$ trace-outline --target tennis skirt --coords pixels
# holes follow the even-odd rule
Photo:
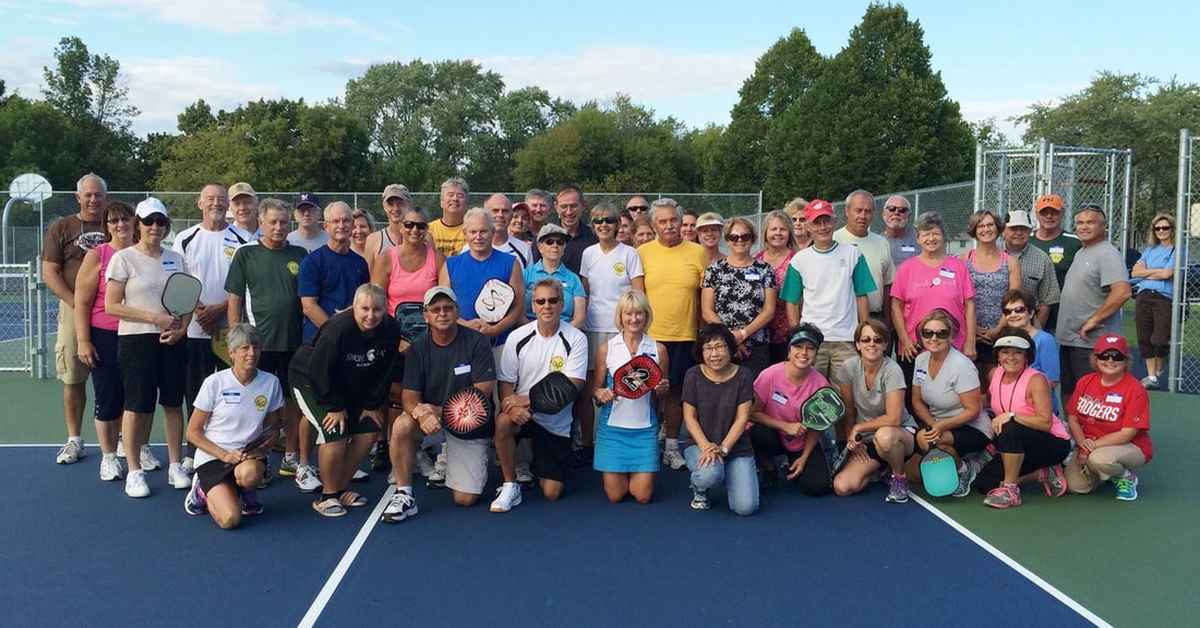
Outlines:
[[[593,465],[595,470],[603,472],[623,473],[656,472],[660,469],[657,442],[658,424],[646,428],[632,429],[609,426],[604,418],[597,416]]]

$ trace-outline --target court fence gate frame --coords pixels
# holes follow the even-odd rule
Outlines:
[[[1173,283],[1172,332],[1167,370],[1168,376],[1167,387],[1170,392],[1200,393],[1200,320],[1192,320],[1200,311],[1200,263],[1193,262],[1200,251],[1200,161],[1197,157],[1197,151],[1200,147],[1200,138],[1194,137],[1189,129],[1180,129],[1175,241],[1176,250]]]
[[[49,377],[52,346],[48,331],[48,321],[57,313],[57,299],[52,299],[48,287],[41,279],[39,262],[33,261],[19,264],[0,264],[0,372],[21,372],[40,379]]]

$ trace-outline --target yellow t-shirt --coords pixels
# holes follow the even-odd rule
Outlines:
[[[429,223],[429,235],[436,249],[442,253],[447,258],[462,252],[466,242],[463,223],[456,226],[447,226],[440,219]]]
[[[653,313],[653,321],[649,331],[652,337],[660,341],[692,341],[696,340],[700,306],[700,287],[707,261],[705,250],[698,244],[686,240],[673,247],[667,247],[655,240],[639,246],[638,252],[642,262],[647,296]]]

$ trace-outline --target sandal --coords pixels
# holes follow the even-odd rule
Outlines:
[[[352,491],[345,491],[337,498],[340,504],[345,507],[362,507],[368,505],[368,500],[356,492]]]
[[[313,502],[312,506],[314,510],[323,516],[328,517],[338,517],[346,515],[346,509],[339,503],[339,500],[331,497],[326,499],[319,499]]]

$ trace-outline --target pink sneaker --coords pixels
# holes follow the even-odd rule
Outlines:
[[[1055,465],[1037,470],[1037,477],[1043,488],[1045,494],[1050,497],[1060,497],[1066,494],[1068,488],[1064,471],[1061,465]]]
[[[988,492],[983,503],[991,507],[1001,509],[1020,506],[1022,502],[1021,497],[1020,487],[1016,485],[1004,484]]]

